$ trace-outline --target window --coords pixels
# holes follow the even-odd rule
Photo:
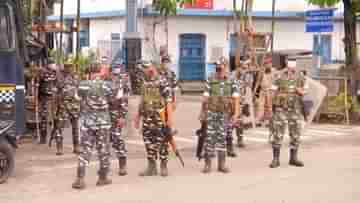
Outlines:
[[[88,47],[89,45],[89,31],[88,29],[86,30],[81,30],[79,33],[80,37],[79,35],[80,39],[80,45],[81,49],[83,47]]]
[[[14,48],[15,44],[15,28],[13,20],[13,13],[11,9],[8,5],[0,4],[0,49],[10,49]]]

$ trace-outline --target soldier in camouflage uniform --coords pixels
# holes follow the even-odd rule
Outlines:
[[[80,107],[80,103],[79,98],[75,98],[78,90],[78,79],[74,76],[72,63],[68,62],[64,64],[64,69],[62,72],[62,77],[59,77],[58,90],[57,100],[58,102],[58,107],[56,115],[55,123],[51,138],[56,140],[57,155],[63,155],[63,129],[67,120],[71,120],[70,121],[72,128],[73,152],[77,154],[80,152],[79,140],[80,142],[79,133],[79,125]]]
[[[40,144],[46,144],[47,142],[47,128],[50,121],[49,118],[50,113],[56,113],[52,111],[55,109],[48,109],[51,108],[49,107],[54,108],[55,96],[55,95],[57,91],[56,84],[57,86],[57,70],[56,72],[57,67],[55,63],[53,61],[49,61],[48,65],[43,67],[40,71],[39,82],[39,107],[40,121]]]
[[[178,87],[178,81],[176,77],[176,74],[170,69],[170,65],[171,61],[170,56],[167,56],[167,55],[162,58],[162,64],[161,64],[159,69],[158,70],[160,75],[161,75],[166,78],[171,88],[171,95],[173,99],[173,107],[175,107],[176,97],[175,98],[176,91]]]
[[[115,88],[119,95],[118,98],[113,98],[111,102],[110,107],[111,128],[110,132],[112,147],[114,148],[116,156],[119,162],[119,176],[123,176],[127,175],[126,167],[127,161],[127,152],[125,142],[123,137],[122,128],[124,127],[128,110],[129,83],[127,75],[121,75],[121,68],[113,68],[112,73],[111,80]]]
[[[240,149],[245,147],[244,138],[244,127],[245,125],[244,116],[248,116],[248,109],[245,109],[248,107],[245,102],[246,98],[246,93],[249,89],[248,88],[251,84],[251,73],[247,71],[249,63],[249,61],[241,61],[241,67],[238,68],[234,73],[233,77],[236,81],[238,85],[239,89],[240,96],[239,103],[239,116],[238,121],[236,126],[235,124],[235,129],[237,140],[237,145]],[[232,143],[232,139],[231,142],[229,139],[228,144]]]
[[[270,132],[273,151],[273,160],[269,167],[276,168],[280,166],[279,156],[280,158],[280,150],[285,132],[285,128],[288,124],[290,140],[290,159],[289,164],[294,166],[301,167],[305,165],[302,162],[298,160],[297,155],[300,143],[300,139],[302,124],[302,116],[300,106],[300,101],[305,93],[305,78],[297,74],[295,69],[296,65],[296,61],[288,61],[288,66],[286,70],[278,75],[274,81],[273,88],[272,88],[275,92],[273,99],[273,115],[270,126]]]
[[[96,147],[97,152],[100,164],[100,168],[98,172],[99,178],[97,184],[97,186],[107,185],[113,182],[107,177],[110,170],[110,137],[111,121],[109,109],[109,106],[113,98],[120,99],[120,95],[112,85],[112,83],[104,80],[102,76],[98,74],[94,74],[95,78],[90,78],[93,80],[82,81],[79,85],[78,94],[82,100],[80,119],[81,141],[81,147],[82,149],[79,158],[77,172],[77,178],[72,187],[76,189],[81,189],[85,188],[85,184],[84,179],[86,166],[89,164],[93,148]],[[94,72],[100,72],[99,68],[91,71]]]
[[[225,166],[226,154],[226,135],[225,128],[228,121],[233,123],[237,120],[239,113],[238,102],[239,104],[239,90],[236,82],[228,77],[226,68],[226,64],[223,60],[216,63],[216,73],[207,80],[204,93],[203,112],[207,125],[207,134],[204,145],[205,155],[205,165],[203,171],[205,173],[211,172],[211,161],[217,150],[218,156],[218,171],[225,173],[229,173],[229,169]]]
[[[153,64],[144,61],[143,65],[145,76],[141,93],[141,101],[139,107],[138,115],[135,118],[135,127],[139,129],[140,117],[142,117],[142,126],[143,138],[147,154],[148,164],[147,169],[139,174],[141,176],[153,176],[157,175],[157,167],[156,160],[160,157],[160,176],[168,176],[168,170],[167,166],[168,158],[168,144],[165,140],[165,134],[161,132],[164,127],[172,128],[172,105],[171,88],[167,82],[166,78],[159,75],[156,68]],[[167,114],[167,120],[163,121],[160,115],[164,110]]]

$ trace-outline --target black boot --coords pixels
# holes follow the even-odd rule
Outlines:
[[[280,155],[280,148],[273,148],[273,159],[269,167],[272,168],[276,168],[280,166],[280,159],[279,161]]]
[[[156,161],[154,160],[150,160],[149,158],[148,163],[147,170],[146,168],[143,172],[139,173],[139,176],[156,176],[157,174],[157,170]]]
[[[63,139],[61,138],[57,138],[56,145],[57,150],[56,155],[59,156],[63,155]]]
[[[237,153],[236,155],[233,145],[233,141],[232,137],[228,137],[226,138],[226,142],[227,148],[226,146],[227,150],[227,155],[230,157],[237,157]]]
[[[127,175],[126,164],[127,166],[127,159],[126,157],[122,157],[120,158],[119,159],[119,176],[123,176]]]
[[[164,177],[167,177],[168,176],[168,172],[167,163],[169,161],[165,160],[161,160],[160,167],[160,175]]]
[[[293,166],[299,167],[303,167],[304,166],[303,161],[302,163],[299,159],[298,161],[298,155],[297,157],[298,151],[298,149],[290,149],[290,159],[289,164]]]
[[[226,153],[222,151],[219,151],[218,154],[218,171],[224,173],[229,173],[230,171],[226,166]]]
[[[112,184],[112,180],[108,178],[108,170],[106,169],[100,169],[99,173],[98,171],[99,178],[96,184],[96,186],[103,186]]]
[[[244,148],[245,146],[243,136],[243,130],[242,128],[238,128],[236,129],[237,141],[237,146],[240,148]]]
[[[210,173],[212,169],[211,168],[211,157],[210,159],[207,155],[205,158],[205,162],[204,169],[201,171],[204,173]]]
[[[77,172],[77,178],[73,184],[72,183],[72,188],[77,189],[84,189],[86,186],[84,179],[85,175],[85,168],[83,167],[78,167]]]

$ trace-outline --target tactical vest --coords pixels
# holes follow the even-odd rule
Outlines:
[[[79,90],[79,94],[81,92],[85,93],[85,101],[87,105],[87,107],[91,110],[99,111],[103,110],[107,110],[109,105],[108,102],[109,102],[106,93],[106,91],[110,91],[106,89],[104,81],[98,80],[94,80],[96,81],[90,81],[89,86],[84,88],[80,86]],[[81,91],[85,89],[85,92]]]
[[[158,111],[164,108],[165,106],[165,101],[161,94],[160,89],[160,85],[159,81],[155,81],[151,82],[145,82],[142,89],[143,103],[143,111],[148,112]]]
[[[210,81],[210,92],[209,103],[208,107],[210,111],[215,112],[220,112],[232,114],[234,111],[233,107],[234,108],[232,96],[232,87],[233,83],[229,80],[223,81],[213,79],[211,80]]]
[[[278,93],[279,94],[275,95],[273,104],[280,107],[285,108],[297,108],[299,97],[296,93],[296,88],[301,86],[300,82],[302,81],[298,79],[294,79],[290,80],[285,78],[280,78],[277,83],[278,87]]]

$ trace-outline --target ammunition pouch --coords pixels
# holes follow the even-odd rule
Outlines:
[[[234,107],[234,103],[232,99],[232,98],[229,97],[213,96],[209,98],[208,110],[212,112],[219,112],[226,113],[230,115],[231,115],[235,112]]]

